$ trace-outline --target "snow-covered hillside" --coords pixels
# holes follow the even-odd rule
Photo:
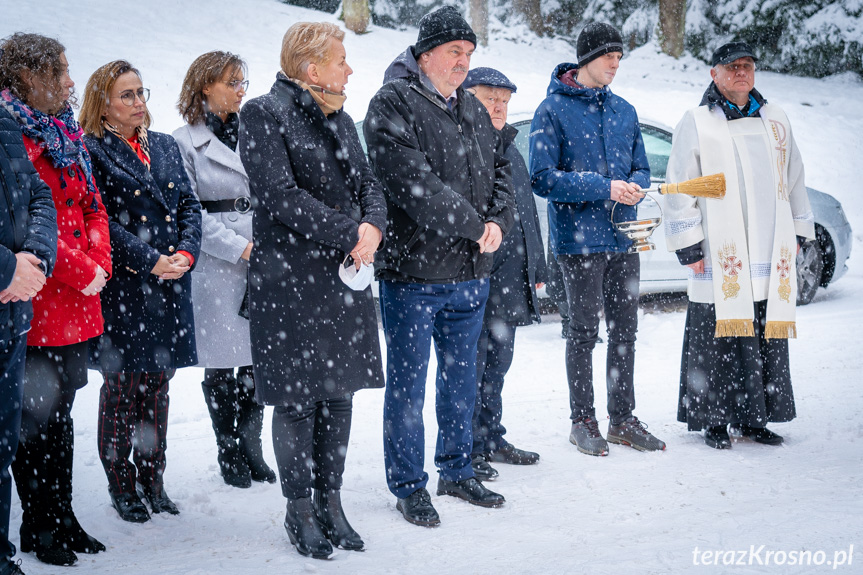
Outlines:
[[[852,565],[838,566],[837,573],[859,573],[863,562],[863,407],[859,334],[863,321],[863,211],[856,172],[863,148],[863,83],[850,74],[819,80],[758,72],[756,87],[787,111],[806,162],[808,184],[839,198],[856,233],[849,273],[798,312],[798,338],[790,343],[798,419],[774,427],[787,441],[780,449],[740,441],[728,452],[713,451],[675,420],[679,363],[684,317],[680,310],[642,314],[636,360],[636,412],[669,447],[665,453],[645,454],[615,445],[606,459],[580,455],[568,441],[568,396],[564,367],[564,346],[557,318],[549,315],[543,325],[519,329],[515,360],[504,391],[504,420],[511,442],[542,453],[540,465],[522,468],[500,465],[501,476],[491,487],[508,497],[506,506],[488,511],[449,497],[433,497],[444,524],[431,531],[404,522],[385,484],[382,448],[382,390],[357,393],[343,497],[349,519],[367,542],[364,554],[339,551],[327,562],[304,559],[293,550],[283,529],[284,501],[277,485],[255,485],[246,491],[227,487],[218,475],[215,442],[200,388],[201,369],[183,369],[172,381],[166,488],[183,512],[179,517],[156,516],[145,525],[125,524],[111,507],[95,441],[99,377],[94,371],[76,401],[75,509],[83,525],[109,547],[107,553],[81,557],[75,568],[51,567],[24,553],[22,567],[28,575],[67,573],[157,573],[169,575],[319,573],[597,573],[816,573],[833,569],[834,552],[854,550]],[[194,57],[213,48],[240,53],[249,62],[250,97],[266,92],[275,78],[282,35],[289,25],[300,20],[335,20],[331,15],[287,6],[275,0],[142,0],[134,4],[102,0],[24,2],[0,0],[0,37],[21,30],[47,34],[62,40],[79,90],[96,67],[122,57],[139,67],[150,90],[155,130],[170,132],[182,123],[174,107],[183,75]],[[708,67],[692,58],[668,59],[649,44],[626,56],[612,88],[633,103],[641,115],[674,126],[686,108],[696,105],[709,80]],[[500,67],[519,87],[509,113],[528,116],[543,97],[554,65],[575,59],[574,48],[559,40],[537,39],[531,43],[498,41],[476,52],[472,65]],[[415,33],[372,28],[367,35],[346,37],[347,60],[355,71],[348,86],[347,111],[360,121],[390,61],[415,40]],[[752,565],[693,565],[693,551],[746,551],[765,546]],[[801,552],[825,552],[822,566],[762,565],[766,551]],[[434,449],[434,378],[430,378],[426,415],[429,450]],[[21,509],[13,499],[12,540],[17,543]],[[597,376],[597,412],[604,415],[605,393]],[[597,374],[605,372],[603,345],[595,353]],[[265,426],[265,455],[274,465],[269,428]],[[434,477],[431,451],[427,452],[427,470]]]

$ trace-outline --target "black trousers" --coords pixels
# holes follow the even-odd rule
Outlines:
[[[635,405],[633,381],[636,334],[637,330],[640,263],[638,254],[605,252],[583,255],[558,255],[566,289],[570,318],[566,347],[566,366],[570,392],[571,420],[586,416],[595,417],[592,360],[592,353],[597,341],[600,316],[604,312],[607,328],[606,384],[607,388],[607,408],[612,424],[617,425],[631,416]]]
[[[337,490],[341,488],[349,437],[352,414],[352,396],[331,399],[304,406],[277,406],[274,410],[272,422],[272,435],[283,495],[290,500],[311,496],[311,489],[326,490]]]
[[[516,326],[496,319],[484,323],[477,346],[477,394],[472,421],[473,437],[472,455],[486,454],[499,449],[507,443],[502,436],[507,432],[502,423],[502,391],[505,377],[513,361]]]
[[[26,357],[20,439],[12,469],[23,512],[22,521],[33,526],[52,528],[64,514],[71,513],[72,483],[72,467],[74,444],[74,433],[71,411],[77,390],[87,384],[87,363],[88,341],[75,344],[54,347],[28,346]]]
[[[0,341],[0,570],[4,566],[4,562],[14,556],[16,549],[8,537],[11,502],[11,493],[12,481],[9,471],[9,467],[15,455],[21,426],[22,394],[24,371],[24,361],[26,350],[26,333],[7,341]]]

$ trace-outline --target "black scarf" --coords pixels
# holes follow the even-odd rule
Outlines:
[[[239,119],[238,114],[234,113],[228,114],[226,121],[223,122],[220,117],[207,111],[206,116],[206,126],[219,140],[223,144],[233,151],[236,151],[238,139]]]
[[[711,82],[704,94],[700,104],[709,106],[711,109],[716,106],[720,106],[724,113],[728,121],[748,117],[760,117],[760,108],[764,106],[767,102],[759,92],[753,88],[750,92],[750,100],[742,109],[727,100],[719,91],[715,83]],[[751,111],[753,99],[757,105],[754,110]]]

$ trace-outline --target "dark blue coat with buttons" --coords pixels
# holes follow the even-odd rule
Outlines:
[[[530,173],[534,193],[547,199],[551,246],[555,254],[582,254],[604,252],[625,252],[633,242],[612,227],[611,219],[614,202],[610,200],[610,185],[612,180],[624,180],[648,189],[650,182],[649,166],[636,112],[633,106],[606,88],[600,90],[571,87],[560,80],[561,75],[577,68],[576,64],[565,63],[557,66],[552,75],[546,98],[539,106],[532,121],[530,135]],[[636,219],[636,207],[620,205],[613,211],[616,223]]]
[[[93,160],[94,174],[109,218],[114,274],[101,295],[106,332],[98,339],[91,342],[91,363],[103,372],[132,372],[159,371],[197,364],[190,273],[177,280],[161,280],[151,272],[161,255],[171,255],[179,251],[189,252],[197,261],[201,240],[201,206],[191,187],[179,149],[170,135],[149,131],[148,136],[150,146],[151,166],[149,171],[129,145],[107,132],[103,138],[86,136],[85,141]]]

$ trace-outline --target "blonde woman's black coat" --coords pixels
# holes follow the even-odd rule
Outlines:
[[[365,221],[384,231],[386,224],[386,208],[382,189],[367,164],[352,118],[342,110],[326,117],[310,95],[280,73],[269,93],[246,103],[241,113],[239,152],[246,170],[255,207],[253,249],[250,264],[250,325],[257,400],[268,405],[308,404],[317,401],[344,396],[359,389],[384,386],[376,317],[371,289],[351,291],[338,277],[338,267],[358,241],[358,226]]]

